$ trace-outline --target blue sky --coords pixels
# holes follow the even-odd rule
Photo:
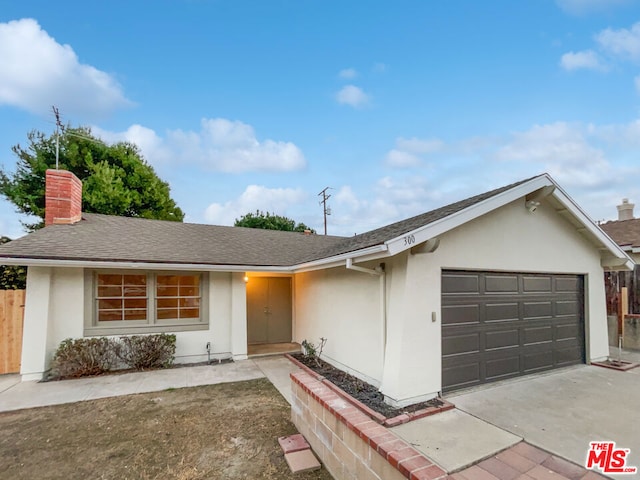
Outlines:
[[[161,177],[170,183],[173,196],[187,215],[186,221],[229,225],[244,213],[260,209],[286,215],[321,230],[322,212],[316,193],[331,186],[329,233],[349,236],[542,172],[549,172],[594,220],[613,219],[622,196],[640,203],[640,2],[633,0],[410,1],[384,2],[224,0],[60,2],[0,0],[0,164],[11,171],[16,163],[10,146],[25,142],[29,130],[54,131],[51,105],[57,105],[66,124],[91,126],[104,141],[128,140],[136,143]],[[0,235],[21,236],[20,218],[10,203],[0,201]]]

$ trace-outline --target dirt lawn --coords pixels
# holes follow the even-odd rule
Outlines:
[[[291,474],[276,438],[297,432],[290,420],[289,405],[267,379],[249,381],[171,390],[9,412],[0,413],[0,479],[177,479],[184,480],[207,479],[265,479],[328,480],[332,478],[325,469],[303,474]]]

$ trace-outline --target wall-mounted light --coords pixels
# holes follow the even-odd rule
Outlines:
[[[249,279],[249,278],[246,274],[243,279],[245,283],[248,283]]]
[[[531,213],[535,212],[540,204],[540,202],[535,200],[530,200],[525,203],[525,206],[530,213]]]

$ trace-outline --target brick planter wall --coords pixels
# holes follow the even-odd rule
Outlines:
[[[443,479],[447,476],[444,471],[421,453],[399,438],[383,425],[378,424],[348,401],[340,396],[325,384],[306,372],[291,373],[292,404],[291,409],[292,421],[307,440],[326,468],[336,480],[428,480]]]

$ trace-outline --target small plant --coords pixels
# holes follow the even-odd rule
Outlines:
[[[319,360],[322,353],[324,347],[328,339],[321,337],[320,342],[317,346],[311,342],[307,341],[306,339],[302,341],[301,345],[303,349],[303,354],[305,358],[309,358],[314,360],[317,366],[320,367],[321,365]]]
[[[63,378],[99,375],[111,370],[116,364],[117,360],[116,353],[116,341],[105,337],[96,338],[65,339],[58,348],[54,356],[52,367],[55,376]]]
[[[120,360],[130,367],[139,370],[167,368],[173,364],[176,347],[176,336],[173,334],[155,334],[157,335],[132,336],[120,337],[120,342],[117,349],[117,355]]]

